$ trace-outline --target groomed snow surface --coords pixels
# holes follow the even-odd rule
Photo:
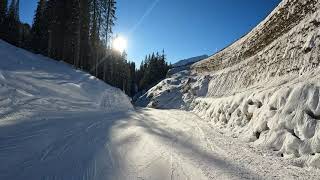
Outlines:
[[[182,179],[298,179],[317,179],[320,174],[318,170],[297,167],[288,160],[278,157],[275,152],[255,147],[253,143],[245,143],[239,139],[226,136],[208,123],[204,122],[195,114],[177,110],[134,109],[131,104],[129,98],[118,89],[111,87],[87,74],[73,69],[69,65],[46,58],[40,55],[33,54],[0,41],[0,180],[90,180],[115,179],[124,180],[147,179],[151,180]]]

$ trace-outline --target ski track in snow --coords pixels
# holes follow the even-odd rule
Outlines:
[[[260,150],[247,145],[240,140],[225,136],[203,122],[195,114],[177,110],[136,109],[138,110],[119,113],[112,113],[101,110],[93,110],[74,112],[49,112],[40,114],[36,112],[26,119],[16,116],[17,122],[13,124],[7,123],[0,125],[0,179],[20,180],[25,179],[36,179],[61,180],[80,179],[84,180],[117,179],[121,180],[144,179],[156,180],[169,179],[281,179],[317,179],[320,175],[319,171],[313,169],[309,171],[290,165],[285,159],[275,156],[270,152]],[[21,109],[28,107],[26,103]],[[3,121],[14,121],[11,119]]]

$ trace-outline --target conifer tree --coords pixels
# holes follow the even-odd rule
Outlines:
[[[40,53],[44,55],[48,54],[47,53],[48,39],[48,24],[45,12],[46,12],[46,0],[39,0],[35,13],[31,30],[31,35],[32,37],[31,42],[32,48],[36,53]]]
[[[20,25],[20,47],[28,50],[31,50],[31,42],[30,44],[31,36],[31,28],[29,24],[25,23],[21,24]]]
[[[6,31],[6,26],[5,21],[7,16],[8,0],[0,0],[0,38],[3,39],[4,39],[6,34],[5,29]]]
[[[15,7],[15,15],[18,22],[20,22],[20,0],[16,0]]]
[[[6,28],[5,26],[6,31],[5,29],[6,34],[5,39],[6,40],[14,45],[19,46],[19,31],[20,31],[19,27],[20,23],[19,18],[18,12],[19,14],[19,0],[18,1],[14,0],[12,0],[10,5],[9,8],[7,17],[5,20]]]
[[[47,5],[48,7],[48,16],[49,20],[48,31],[49,35],[48,36],[48,54],[51,58],[58,59],[62,60],[63,58],[64,33],[65,17],[64,15],[65,11],[65,1],[63,0],[49,0]]]
[[[65,2],[64,15],[64,33],[63,54],[63,60],[64,60],[69,63],[75,65],[75,67],[79,67],[80,47],[80,0],[69,0]]]
[[[99,37],[98,27],[99,11],[99,7],[98,0],[92,0],[90,5],[91,9],[90,11],[91,15],[91,19],[90,38],[90,42],[92,49],[92,54],[91,59],[92,57],[91,63],[90,63],[93,68],[93,73],[97,78],[98,74],[98,56],[97,52]]]
[[[111,36],[113,32],[113,26],[115,25],[116,15],[115,17],[116,8],[116,4],[115,0],[106,0],[104,6],[106,13],[106,17],[105,22],[106,20],[106,25],[105,34],[106,38],[105,40],[107,48],[109,49],[111,48],[109,43],[111,38]],[[107,77],[106,76],[108,68],[108,62],[106,61],[104,61],[104,66],[103,71],[104,71],[103,75],[103,79],[106,80]]]
[[[89,60],[90,49],[89,48],[89,26],[90,26],[89,1],[87,0],[80,0],[80,55],[79,59],[80,67],[83,69],[88,70],[90,69],[88,60]]]
[[[115,17],[116,9],[116,4],[115,0],[107,0],[106,3],[107,3],[106,8],[107,8],[106,11],[106,28],[105,32],[106,36],[106,43],[107,47],[111,44],[109,44],[113,31],[113,26],[115,25],[116,15]]]
[[[146,90],[154,85],[166,77],[166,75],[170,67],[166,62],[164,51],[163,51],[161,55],[157,52],[158,53],[153,53],[150,55],[146,56],[145,60],[141,63],[140,68],[136,73],[137,74],[136,83],[137,83],[139,87],[139,91],[144,90]]]
[[[4,21],[7,14],[7,12],[8,0],[0,0],[0,28],[4,28],[2,27],[4,22]]]

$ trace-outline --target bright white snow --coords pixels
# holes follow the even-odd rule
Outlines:
[[[118,89],[112,87],[86,73],[72,69],[70,65],[47,58],[40,55],[36,55],[16,47],[11,46],[0,40],[0,93],[1,97],[0,102],[0,112],[3,113],[14,110],[16,111],[20,109],[19,107],[25,104],[37,106],[41,108],[50,108],[58,110],[75,111],[89,107],[93,109],[102,108],[106,111],[112,112],[117,111],[125,111],[133,108],[128,97]]]
[[[269,19],[290,3],[288,13],[280,18],[291,19],[297,10],[294,5],[299,4],[299,0],[284,0],[276,10],[253,31],[230,47],[208,59],[193,66],[190,71],[182,71],[173,75],[156,86],[139,99],[138,104],[154,107],[183,109],[193,111],[189,112],[177,110],[134,109],[128,97],[118,89],[110,86],[85,73],[73,69],[70,65],[33,54],[0,41],[0,179],[9,180],[88,180],[115,179],[124,180],[147,179],[153,180],[184,179],[319,179],[320,170],[313,167],[320,167],[319,87],[320,71],[318,67],[319,61],[319,2],[315,3],[317,11],[308,13],[296,26],[248,59],[241,59],[241,53],[257,41],[251,40],[263,35],[262,29],[269,29]],[[304,0],[304,6],[316,0]],[[221,58],[221,61],[211,62],[215,58]]]
[[[68,65],[45,58],[14,47],[0,41],[0,68],[1,72],[0,81],[0,179],[21,180],[29,179],[36,180],[88,180],[115,179],[124,180],[147,179],[151,180],[182,179],[195,179],[199,180],[212,179],[296,179],[301,177],[311,179],[319,178],[320,172],[313,169],[308,170],[301,168],[282,158],[275,156],[275,152],[255,148],[253,143],[245,144],[239,139],[225,136],[209,124],[204,122],[194,114],[177,110],[133,109],[128,98],[120,90],[107,85],[85,73],[74,70]]]

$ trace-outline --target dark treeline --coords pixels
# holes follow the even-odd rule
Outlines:
[[[165,78],[167,73],[170,68],[171,65],[168,65],[166,61],[166,57],[164,53],[164,51],[163,50],[161,55],[157,52],[158,53],[153,53],[145,57],[145,60],[141,62],[141,64],[139,70],[137,70],[136,75],[136,80],[138,87],[139,91],[142,91],[148,89],[153,86],[161,80]]]
[[[147,89],[165,77],[169,67],[164,54],[154,53],[146,57],[138,71],[134,62],[128,62],[126,52],[121,53],[112,49],[111,44],[113,37],[113,29],[116,19],[116,0],[39,0],[35,13],[32,26],[20,22],[19,15],[19,0],[0,0],[0,38],[14,45],[55,59],[64,61],[78,68],[88,72],[102,80],[125,91],[128,95],[132,96],[139,91]]]

